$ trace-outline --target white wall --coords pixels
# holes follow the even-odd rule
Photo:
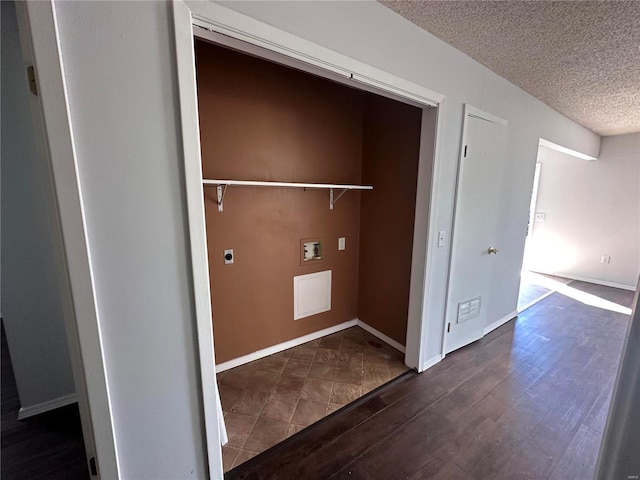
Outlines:
[[[36,148],[37,143],[30,112],[29,89],[20,47],[14,2],[1,2],[2,29],[1,78],[2,99],[1,126],[2,161],[1,166],[1,190],[2,248],[0,256],[2,285],[2,314],[21,407],[25,409],[73,395],[75,390],[65,330],[56,258],[61,253],[53,201],[54,195],[48,165]]]
[[[595,478],[599,480],[634,478],[640,474],[640,455],[638,455],[638,445],[640,445],[640,418],[637,414],[640,410],[640,281],[637,286],[635,300],[633,306],[634,310],[627,336],[617,377],[608,417]]]
[[[534,271],[562,276],[589,279],[635,288],[640,270],[640,133],[602,138],[599,160],[587,161],[541,146],[538,153],[538,162],[542,163],[536,210],[545,214],[545,220],[534,222],[533,229],[527,248],[526,267]],[[611,256],[610,264],[600,263],[603,255]]]
[[[119,459],[123,478],[177,478],[202,477],[204,469],[202,410],[199,401],[194,320],[186,237],[186,211],[182,179],[175,61],[169,5],[162,3],[59,2],[56,6],[88,231]],[[229,7],[315,42],[447,95],[442,143],[442,166],[438,180],[437,229],[450,231],[464,101],[510,120],[508,181],[500,183],[507,220],[502,226],[501,265],[507,272],[506,280],[494,287],[504,293],[492,316],[497,318],[515,309],[529,200],[539,136],[595,156],[599,150],[599,137],[561,116],[495,74],[375,2],[323,3],[274,2],[229,3]],[[448,254],[445,248],[439,250],[434,267],[442,301],[429,305],[428,359],[440,350]]]

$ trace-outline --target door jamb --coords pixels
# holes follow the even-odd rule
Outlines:
[[[54,3],[50,0],[45,2],[16,2],[24,58],[33,61],[39,93],[42,122],[36,122],[36,128],[44,133],[45,143],[44,148],[53,176],[55,199],[64,249],[64,262],[67,269],[66,278],[60,280],[69,288],[70,297],[62,298],[65,309],[65,327],[74,373],[78,401],[82,419],[83,434],[88,456],[95,452],[98,478],[118,479],[119,475],[117,451],[102,344],[90,252],[90,245],[86,229],[85,216],[78,171],[62,56]],[[84,418],[83,412],[90,414],[90,419]]]
[[[443,95],[303,39],[217,4],[204,2],[178,0],[173,3],[179,90],[189,229],[196,309],[203,402],[206,429],[205,436],[210,475],[222,473],[220,440],[223,427],[215,378],[213,339],[205,224],[200,151],[194,47],[194,36],[211,37],[220,34],[242,43],[246,51],[260,47],[260,55],[284,63],[295,61],[298,68],[309,71],[321,72],[323,77],[338,77],[341,83],[358,83],[357,87],[424,107],[437,107],[436,130],[431,169],[430,202],[424,244],[423,265],[416,265],[415,246],[412,262],[412,272],[417,267],[422,269],[420,289],[414,291],[410,302],[418,302],[420,314],[413,322],[409,318],[407,339],[419,345],[410,350],[408,341],[406,362],[420,372],[429,367],[429,359],[424,359],[427,330],[426,306],[437,293],[432,288],[431,267],[437,246],[435,215],[437,208],[437,176],[439,169],[443,120]]]

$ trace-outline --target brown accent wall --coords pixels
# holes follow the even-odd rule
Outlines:
[[[412,251],[422,109],[417,108],[375,95],[367,94],[365,102],[362,177],[363,183],[374,185],[374,191],[362,197],[360,220],[360,244],[358,313],[360,319],[403,345],[406,341]]]
[[[347,192],[333,210],[329,210],[329,192],[324,190],[229,187],[224,198],[224,212],[217,212],[215,187],[205,187],[205,203],[215,339],[216,364],[355,318],[357,314],[360,198],[369,193]],[[196,51],[198,94],[204,178],[326,183],[361,183],[363,93],[331,82],[197,40]],[[293,276],[332,269],[332,311],[293,321]],[[324,237],[324,258],[321,264],[300,266],[300,238]],[[223,249],[234,249],[235,264],[224,265]],[[340,236],[346,237],[346,251],[337,251],[337,243]]]

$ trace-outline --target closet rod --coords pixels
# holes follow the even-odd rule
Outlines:
[[[223,201],[227,187],[232,186],[272,187],[326,189],[330,190],[329,206],[332,211],[335,204],[347,191],[354,190],[372,190],[374,186],[366,185],[327,184],[311,183],[277,182],[269,181],[226,180],[207,179],[203,179],[203,186],[217,186],[218,211],[223,211]],[[334,197],[334,189],[342,191],[337,197]]]

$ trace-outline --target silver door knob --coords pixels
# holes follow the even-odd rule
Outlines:
[[[499,251],[497,248],[493,247],[489,247],[488,250],[488,254],[495,254],[497,255]]]

